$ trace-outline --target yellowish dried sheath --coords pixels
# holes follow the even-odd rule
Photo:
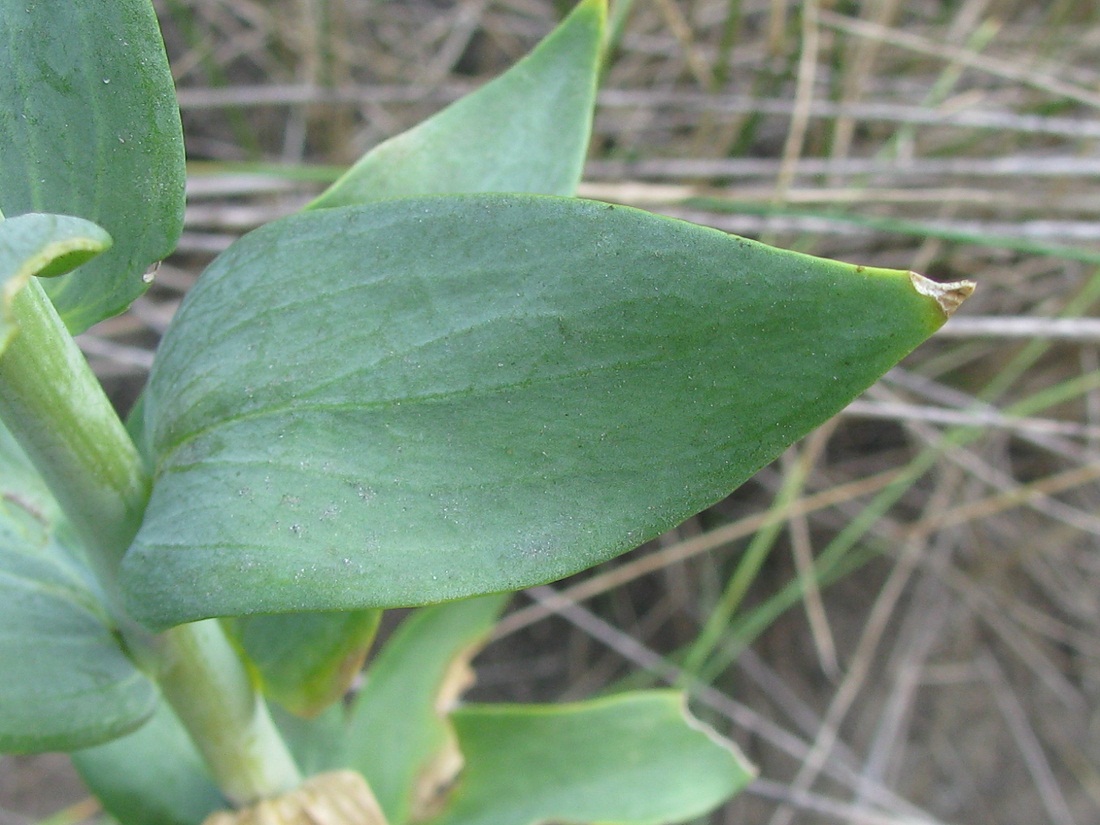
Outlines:
[[[246,808],[235,811],[220,811],[212,814],[204,821],[204,825],[386,825],[385,817],[371,790],[361,775],[353,771],[344,770],[325,773],[310,778],[293,791],[275,798],[264,800]]]

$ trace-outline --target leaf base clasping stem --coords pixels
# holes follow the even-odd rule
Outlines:
[[[216,619],[180,625],[154,637],[126,614],[117,582],[118,566],[140,525],[151,483],[137,450],[80,351],[35,278],[12,300],[10,309],[19,331],[0,357],[0,416],[34,463],[83,542],[90,563],[107,596],[113,616],[134,658],[159,681],[160,687],[207,762],[216,783],[232,802],[241,805],[286,792],[300,784],[301,776],[245,668]]]

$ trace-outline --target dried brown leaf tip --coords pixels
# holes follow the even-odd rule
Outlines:
[[[942,283],[931,280],[915,272],[908,272],[911,282],[918,293],[932,298],[936,301],[946,318],[950,318],[962,303],[973,293],[976,285],[973,281],[965,280]]]
[[[429,819],[439,813],[446,804],[448,794],[464,764],[457,737],[449,720],[449,714],[459,705],[461,696],[476,682],[476,673],[470,664],[473,658],[485,645],[480,639],[457,654],[447,669],[436,696],[435,710],[443,722],[446,730],[444,741],[433,757],[418,773],[413,790],[413,807],[411,819],[417,821]]]
[[[386,825],[385,816],[363,777],[354,771],[343,770],[321,774],[310,778],[292,792],[266,800],[236,811],[220,811],[208,816],[202,825]]]

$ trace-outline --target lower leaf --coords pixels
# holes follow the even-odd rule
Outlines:
[[[481,647],[510,596],[494,595],[433,606],[416,611],[399,626],[367,670],[365,684],[352,705],[346,730],[342,764],[360,771],[368,780],[391,825],[398,825],[421,818],[425,808],[434,804],[436,792],[451,781],[462,762],[447,714],[474,678],[469,663]]]
[[[0,669],[0,752],[29,752],[73,749],[107,741],[133,730],[152,713],[158,702],[157,690],[146,676],[136,668],[122,648],[100,594],[88,570],[82,568],[78,553],[65,546],[66,530],[58,506],[6,428],[0,425]]]
[[[302,716],[315,716],[342,697],[361,668],[374,637],[382,613],[377,610],[360,610],[251,616],[239,618],[228,623],[249,660],[259,673],[264,692],[290,711]]]
[[[227,803],[211,780],[200,756],[167,704],[162,702],[157,713],[134,733],[108,744],[75,752],[71,755],[76,769],[107,812],[123,825],[200,825],[209,814],[224,807]]]
[[[429,825],[534,825],[547,822],[618,823],[625,825],[658,825],[701,817],[740,791],[755,773],[731,743],[722,741],[688,714],[681,694],[663,691],[631,693],[577,704],[541,706],[493,705],[464,707],[452,715],[466,765],[446,809]]]

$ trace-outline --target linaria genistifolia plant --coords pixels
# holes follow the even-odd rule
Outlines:
[[[0,268],[3,308],[0,330],[0,751],[68,750],[91,789],[123,825],[262,821],[466,825],[532,825],[548,821],[653,824],[698,818],[737,792],[753,773],[734,748],[690,718],[681,694],[646,690],[561,706],[459,705],[467,663],[490,632],[511,591],[566,576],[622,554],[724,496],[788,445],[831,416],[943,323],[971,285],[936,285],[914,274],[823,261],[634,209],[573,198],[586,153],[604,32],[605,0],[586,0],[528,57],[494,82],[371,152],[305,210],[244,236],[206,269],[163,337],[142,402],[124,427],[71,337],[123,309],[147,288],[147,267],[171,253],[182,227],[185,171],[180,118],[160,33],[150,0],[27,1],[0,5]],[[362,690],[345,699],[385,608],[419,606],[371,660]]]

